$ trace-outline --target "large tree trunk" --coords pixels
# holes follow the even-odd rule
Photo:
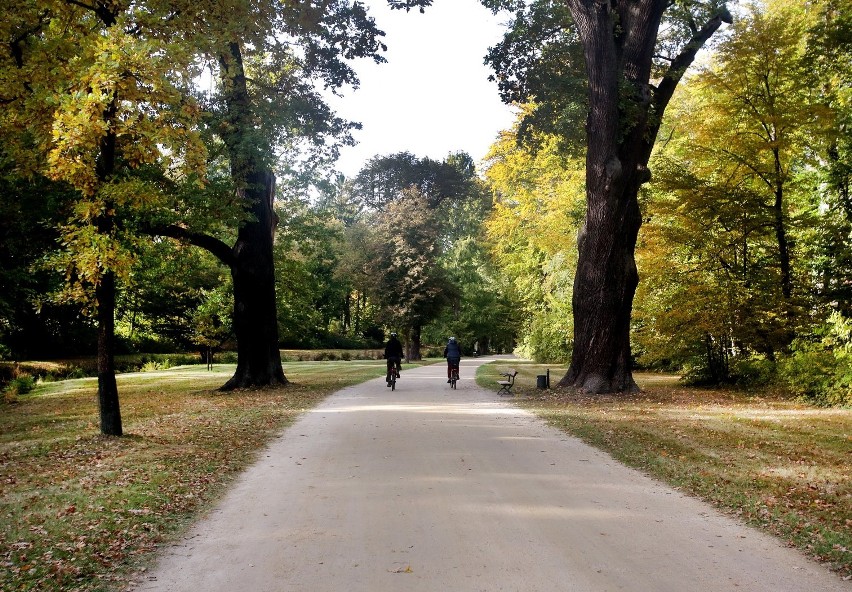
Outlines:
[[[630,323],[633,297],[639,281],[633,253],[641,220],[636,192],[626,190],[615,196],[605,191],[596,192],[590,189],[588,193],[588,206],[586,218],[579,240],[579,256],[573,296],[574,325],[574,347],[570,369],[559,386],[573,386],[592,393],[628,392],[638,390],[631,373]],[[589,187],[594,185],[587,175]]]
[[[101,434],[119,436],[123,434],[118,392],[115,374],[114,352],[115,346],[114,321],[116,302],[115,275],[111,272],[105,272],[95,292],[97,305],[97,332],[98,338],[97,353],[98,396]]]
[[[586,163],[587,209],[585,220],[578,237],[579,258],[573,293],[574,339],[571,366],[558,386],[570,386],[592,393],[630,392],[638,390],[631,371],[630,326],[633,299],[638,282],[634,253],[641,220],[638,198],[639,188],[651,178],[647,165],[665,108],[686,68],[691,64],[698,50],[730,15],[724,10],[695,32],[693,39],[673,61],[667,73],[655,88],[649,84],[657,34],[668,0],[636,0],[631,2],[607,3],[596,0],[566,0],[582,41],[589,84],[589,110],[586,129],[588,144]],[[625,97],[624,88],[630,88],[630,95]]]
[[[237,340],[238,362],[234,376],[221,388],[225,390],[246,387],[287,384],[281,363],[278,338],[274,275],[273,240],[278,219],[274,211],[275,176],[263,165],[258,146],[254,146],[250,139],[254,124],[254,119],[239,44],[231,43],[227,54],[221,57],[223,87],[228,113],[222,135],[230,156],[232,177],[238,188],[239,197],[252,218],[241,226],[233,252],[231,269],[234,286],[234,327]]]
[[[233,252],[234,258],[231,268],[234,290],[234,303],[233,318],[238,350],[238,364],[234,375],[221,389],[225,390],[248,387],[277,385],[288,383],[282,368],[278,339],[273,252],[273,237],[277,219],[272,208],[275,187],[274,178],[271,172],[263,172],[250,176],[242,198],[255,206],[251,209],[256,219],[241,226]]]
[[[406,341],[406,358],[410,361],[418,361],[422,359],[421,348],[421,327],[418,325],[411,328],[408,334],[408,338]]]

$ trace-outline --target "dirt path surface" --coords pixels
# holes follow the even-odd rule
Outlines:
[[[340,391],[300,419],[265,451],[209,516],[199,522],[179,544],[166,549],[157,567],[146,573],[136,589],[147,592],[329,592],[440,591],[595,592],[623,590],[641,592],[793,591],[850,592],[852,586],[773,539],[716,513],[712,508],[623,466],[606,455],[556,431],[494,394],[477,388],[472,378],[476,366],[489,360],[463,360],[458,391],[445,384],[445,365],[405,370],[394,393],[379,379]]]

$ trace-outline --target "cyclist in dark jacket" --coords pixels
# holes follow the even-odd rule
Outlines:
[[[389,340],[386,345],[384,355],[387,361],[387,374],[390,376],[391,369],[395,367],[396,375],[399,378],[399,371],[401,368],[401,360],[403,356],[403,350],[402,345],[397,336],[397,333],[392,332]]]
[[[458,370],[460,363],[461,354],[460,347],[455,338],[456,337],[450,337],[444,351],[444,357],[447,358],[448,366],[448,383],[450,383],[453,369]]]

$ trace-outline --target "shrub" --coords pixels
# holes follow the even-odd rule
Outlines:
[[[166,369],[170,367],[167,359],[165,362],[159,362],[155,360],[151,360],[143,364],[140,370],[143,372],[148,372],[162,370]]]
[[[421,356],[424,358],[439,358],[443,356],[444,345],[436,346],[427,346],[423,345],[421,348]]]
[[[118,349],[124,353],[141,352],[160,354],[169,354],[177,352],[179,348],[175,342],[168,338],[152,335],[137,334],[130,338],[119,339]]]
[[[18,393],[17,385],[9,384],[4,388],[3,393],[3,402],[7,404],[13,404],[17,402],[19,391]]]
[[[681,380],[686,386],[700,387],[705,386],[716,386],[720,384],[719,378],[713,375],[703,360],[690,360],[683,363],[680,370]]]
[[[769,385],[775,378],[776,372],[776,364],[764,358],[753,358],[739,358],[733,361],[731,370],[733,379],[738,385],[743,386],[756,387]]]
[[[35,379],[30,374],[20,374],[7,385],[3,391],[3,399],[5,403],[15,403],[19,395],[22,395],[32,391],[35,386]]]
[[[66,376],[67,379],[74,379],[85,378],[87,375],[86,371],[81,367],[77,366],[73,366],[68,372]]]
[[[793,342],[791,355],[780,361],[778,371],[780,381],[796,396],[813,404],[827,406],[852,405],[852,319],[846,319],[836,312],[830,318],[827,324],[819,329],[810,339],[798,339]]]
[[[571,359],[572,348],[568,338],[571,334],[570,327],[566,327],[564,321],[560,321],[552,312],[547,314],[534,317],[516,352],[521,357],[528,358],[540,363],[564,363]]]
[[[17,386],[19,394],[25,394],[31,392],[35,386],[35,381],[34,377],[28,374],[21,374],[11,382]]]
[[[237,364],[237,352],[233,351],[227,351],[216,354],[219,359],[219,363],[232,364]]]

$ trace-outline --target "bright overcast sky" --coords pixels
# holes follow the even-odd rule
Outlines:
[[[438,0],[422,14],[415,10],[407,12],[388,10],[386,0],[365,0],[379,28],[386,32],[387,63],[377,65],[366,59],[354,63],[362,85],[356,91],[348,90],[342,100],[334,99],[331,103],[343,118],[363,123],[363,129],[354,133],[358,146],[343,148],[337,168],[348,177],[354,176],[368,160],[375,156],[407,151],[417,156],[441,160],[451,152],[466,151],[478,162],[484,157],[499,131],[510,128],[514,119],[513,111],[499,100],[496,83],[487,81],[491,70],[482,63],[488,49],[502,38],[501,17],[495,17],[476,0]]]

